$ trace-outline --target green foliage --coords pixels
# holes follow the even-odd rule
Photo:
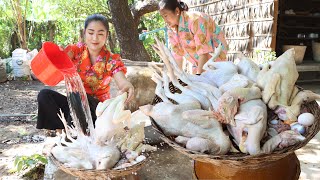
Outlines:
[[[26,14],[27,24],[26,22],[27,35],[28,49],[40,49],[44,41],[50,41],[50,28],[55,28],[53,41],[58,44],[64,46],[71,43],[75,43],[78,41],[80,34],[80,29],[82,29],[84,20],[88,15],[95,13],[100,13],[105,15],[108,17],[109,12],[107,2],[107,0],[32,0],[20,1],[23,16],[26,9]],[[15,12],[12,7],[10,1],[0,1],[0,58],[6,58],[11,56],[12,46],[11,37],[13,33],[18,31],[16,22],[15,21]],[[49,20],[54,25],[49,27]],[[25,2],[29,2],[26,7]]]
[[[54,42],[55,42],[60,45],[65,46],[69,44],[75,43],[79,41],[78,40],[80,36],[80,29],[82,28],[83,22],[82,20],[79,20],[71,23],[74,24],[71,27],[69,23],[68,25],[66,22],[58,22],[54,25],[56,25],[56,33],[54,37]]]
[[[38,154],[33,154],[35,155],[27,156],[18,156],[15,158],[14,165],[15,169],[10,172],[12,172],[17,171],[15,172],[19,172],[28,168],[30,168],[36,166],[38,164],[47,164],[48,161],[46,157],[42,155]]]
[[[84,21],[87,16],[94,13],[101,13],[111,20],[108,4],[108,0],[28,0],[16,0],[21,2],[20,3],[23,16],[26,9],[26,21],[27,45],[29,50],[40,49],[44,41],[52,41],[62,46],[78,42],[82,28],[83,30]],[[14,43],[11,41],[12,35],[18,31],[17,24],[15,18],[15,12],[12,7],[10,1],[0,1],[0,58],[6,58],[10,56]],[[165,24],[158,12],[154,12],[144,15],[141,19],[139,34],[143,28],[151,31],[159,28],[163,28]],[[159,61],[159,58],[153,50],[151,46],[154,42],[154,36],[158,36],[160,39],[164,39],[164,32],[162,31],[156,33],[147,35],[145,40],[143,43],[152,60],[155,61]],[[113,39],[115,48],[113,53],[121,53],[120,48],[118,43]],[[115,29],[110,23],[110,34],[115,34]],[[133,4],[138,0],[128,0],[129,5]],[[54,27],[54,31],[49,31],[53,29]],[[26,2],[28,3],[26,7]]]
[[[146,27],[147,29],[145,30],[150,31],[157,29],[165,27],[165,24],[162,18],[158,12],[153,12],[145,15],[141,18],[141,21],[144,22],[139,24],[140,28],[138,29],[142,30]],[[152,46],[151,45],[155,43],[155,38],[153,37],[157,36],[159,39],[163,39],[164,42],[165,40],[165,36],[164,31],[158,31],[160,32],[152,33],[148,34],[143,41],[144,46],[149,54],[150,57],[152,61],[156,61],[157,62],[160,60],[159,57],[152,48]],[[138,32],[141,33],[143,32]]]
[[[274,51],[269,51],[255,50],[253,54],[253,60],[258,64],[262,64],[272,61],[276,60],[277,56],[276,58],[276,52]]]
[[[15,26],[13,16],[13,12],[10,10],[8,1],[2,1],[0,0],[0,57],[2,58],[6,58],[10,56],[10,45],[9,47],[10,42],[10,38],[7,37],[11,37],[13,30],[14,32]]]
[[[6,38],[8,37],[11,37],[12,33],[12,31],[11,27],[12,27],[8,21],[8,23],[1,21],[0,22],[0,57],[5,58],[9,57],[10,55],[10,45],[9,47],[10,42],[10,38]]]

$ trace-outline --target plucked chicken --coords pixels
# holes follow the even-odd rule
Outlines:
[[[61,135],[57,145],[52,148],[51,153],[55,158],[66,166],[69,167],[81,169],[96,169],[101,170],[110,169],[114,167],[119,168],[130,166],[135,164],[145,159],[141,152],[157,150],[154,147],[143,144],[144,136],[144,122],[140,122],[139,124],[132,122],[130,124],[131,112],[124,109],[124,103],[127,97],[127,93],[123,93],[123,94],[111,99],[107,100],[103,103],[99,103],[96,110],[97,118],[93,132],[88,135],[83,134],[81,129],[77,126],[73,127],[68,126],[66,121],[62,112],[59,116],[64,125],[65,130]],[[125,129],[125,126],[130,127],[130,129]],[[68,143],[65,139],[71,140]]]
[[[157,43],[154,47],[155,51],[159,54],[165,65],[161,75],[156,72],[152,79],[157,83],[156,94],[164,101],[155,105],[147,105],[140,107],[141,111],[155,120],[166,136],[176,136],[175,141],[190,150],[212,154],[225,154],[230,150],[231,144],[228,138],[229,134],[233,137],[241,152],[253,155],[264,153],[270,153],[278,148],[281,149],[295,144],[305,139],[300,133],[305,132],[306,128],[300,128],[300,126],[310,126],[314,121],[314,116],[308,114],[300,117],[302,124],[286,125],[291,120],[295,120],[301,114],[300,109],[303,102],[311,101],[320,97],[320,96],[308,91],[300,91],[295,85],[298,74],[293,56],[294,54],[293,49],[287,51],[274,62],[271,67],[268,63],[260,70],[259,66],[249,59],[242,56],[240,62],[236,65],[232,62],[214,62],[215,58],[219,57],[220,49],[220,45],[216,50],[211,59],[208,60],[203,67],[206,71],[199,76],[192,75],[188,74],[179,68],[169,50],[157,39]],[[268,107],[275,112],[281,120],[272,120],[282,123],[276,124],[267,123],[268,116]],[[176,88],[180,89],[182,93],[171,93],[169,89],[169,81],[171,81]],[[222,124],[226,124],[229,133],[224,133],[222,129]],[[182,80],[187,86],[182,86],[178,81],[178,79]],[[170,100],[174,100],[177,104],[172,103]]]

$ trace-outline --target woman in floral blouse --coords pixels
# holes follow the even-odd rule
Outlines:
[[[99,14],[94,14],[88,17],[85,21],[84,34],[85,43],[79,43],[75,45],[69,45],[63,50],[66,52],[77,68],[77,71],[83,83],[88,99],[93,121],[96,120],[95,110],[98,103],[110,98],[110,83],[113,77],[121,92],[128,92],[128,98],[126,102],[130,101],[132,99],[134,91],[133,85],[125,78],[126,68],[121,60],[120,55],[114,54],[107,50],[105,43],[108,35],[107,32],[107,21],[105,17]],[[64,126],[57,115],[58,114],[60,107],[64,113],[69,124],[71,123],[70,111],[66,97],[60,93],[47,89],[40,90],[38,97],[38,113],[37,128],[40,129],[56,130],[60,133]]]
[[[217,26],[212,18],[208,15],[203,13],[197,12],[188,12],[188,6],[184,3],[180,1],[174,0],[161,0],[159,3],[159,10],[160,14],[169,27],[168,30],[169,44],[170,42],[173,55],[177,63],[182,70],[183,56],[194,66],[192,70],[194,74],[201,74],[203,70],[202,67],[208,60],[211,56],[208,54],[214,52],[214,48],[221,44],[223,49],[223,50],[219,58],[215,61],[222,61],[226,60],[227,44],[224,35],[219,26]]]

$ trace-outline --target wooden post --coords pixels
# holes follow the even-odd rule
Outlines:
[[[270,48],[271,47],[274,52],[276,48],[276,42],[277,32],[278,16],[279,2],[278,0],[274,0],[274,17],[272,31],[272,39],[271,44]]]

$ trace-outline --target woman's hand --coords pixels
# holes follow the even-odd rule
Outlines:
[[[62,46],[58,46],[60,51],[64,51],[64,48]]]
[[[121,71],[118,72],[113,76],[117,85],[119,89],[121,94],[125,92],[128,92],[128,96],[126,102],[124,103],[128,103],[131,99],[132,100],[134,96],[134,88],[132,84],[127,80],[123,72]]]
[[[128,81],[127,80],[127,84],[126,82],[120,90],[121,95],[122,93],[127,92],[128,94],[127,99],[125,103],[127,103],[133,99],[134,93],[134,88],[132,84]]]

